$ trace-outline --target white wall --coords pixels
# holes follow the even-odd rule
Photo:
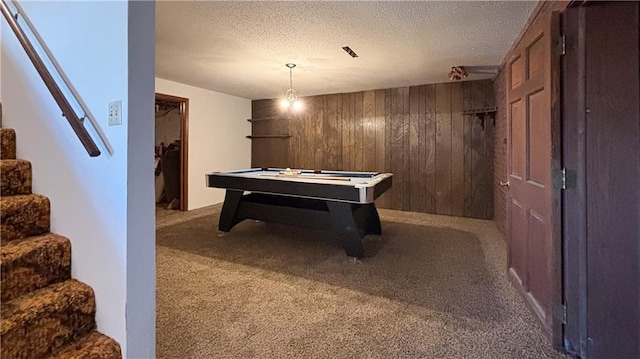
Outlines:
[[[205,184],[205,174],[215,171],[249,168],[251,161],[251,141],[244,136],[250,135],[251,127],[247,119],[251,118],[251,104],[250,100],[195,87],[167,80],[156,78],[156,93],[171,95],[189,99],[188,150],[188,209],[195,209],[224,201],[224,190],[208,188]]]
[[[126,358],[128,353],[154,353],[155,271],[152,162],[153,156],[153,62],[154,2],[138,5],[124,1],[42,2],[22,2],[21,4],[73,84],[100,124],[113,150],[110,155],[102,143],[98,141],[102,156],[90,158],[57,106],[7,24],[2,19],[0,84],[2,88],[3,126],[16,129],[18,157],[33,162],[33,191],[48,196],[51,201],[51,231],[69,237],[72,243],[72,276],[93,286],[96,296],[98,329],[119,342]],[[108,102],[122,100],[123,126],[107,126]],[[128,67],[147,61],[148,71],[130,72]],[[141,331],[128,341],[127,329]],[[142,17],[144,23],[129,18],[130,12]],[[135,42],[151,40],[151,45]],[[148,196],[149,206],[142,203]],[[135,31],[143,34],[130,37]]]
[[[126,357],[131,358],[155,358],[155,227],[154,152],[155,122],[154,113],[155,95],[154,91],[155,61],[155,1],[129,1],[128,32],[128,53],[129,93],[128,120],[127,203],[127,273],[126,320],[127,346]]]
[[[2,83],[1,78],[2,80],[2,75],[1,68],[2,70],[2,65],[1,46],[0,48],[0,101],[1,103],[2,95]],[[4,19],[2,20],[0,20],[0,46],[1,44],[1,43],[3,35],[3,30],[6,25],[5,23],[4,25]],[[0,128],[2,125],[1,120],[0,122]],[[0,113],[0,118],[2,117]]]

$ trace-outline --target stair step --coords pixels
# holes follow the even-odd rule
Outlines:
[[[25,160],[11,159],[0,160],[0,195],[4,196],[9,195],[26,194],[30,194],[32,189],[32,172],[31,163]]]
[[[71,278],[71,243],[67,238],[51,233],[44,235],[11,241],[0,246],[1,261],[0,265],[1,279],[0,300],[4,302],[38,289],[43,288],[51,284],[67,280]]]
[[[0,128],[0,159],[16,159],[16,138],[15,131],[12,129]]]
[[[50,220],[50,204],[48,198],[40,195],[31,194],[25,195],[4,196],[0,198],[0,216],[2,225],[0,230],[0,234],[2,243],[17,239],[43,234],[49,232]]]
[[[88,333],[95,328],[95,299],[93,290],[85,284],[75,280],[68,280],[63,282],[54,284],[7,302],[3,302],[1,306],[1,316],[0,357],[7,359],[23,359],[40,358],[51,353]]]
[[[120,345],[116,341],[109,337],[94,330],[63,348],[55,354],[48,358],[50,359],[120,359],[122,358]]]

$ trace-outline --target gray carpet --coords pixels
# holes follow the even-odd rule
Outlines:
[[[157,234],[157,354],[159,358],[554,358],[562,356],[552,350],[537,324],[507,280],[505,273],[505,245],[492,222],[394,211],[381,211],[383,237],[368,237],[365,242],[366,257],[355,263],[347,259],[336,234],[252,221],[241,222],[224,239],[216,236],[219,210],[217,206],[201,210],[176,214],[174,218],[159,223]]]

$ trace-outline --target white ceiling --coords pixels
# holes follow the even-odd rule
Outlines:
[[[449,81],[448,74],[452,66],[498,66],[537,3],[526,1],[444,1],[380,2],[358,1],[323,2],[299,1],[282,2],[262,1],[255,2],[239,1],[157,1],[156,75],[161,78],[250,99],[259,99],[281,97],[289,86],[289,74],[285,64],[291,62],[298,64],[293,71],[293,86],[302,96],[399,87]],[[360,57],[352,58],[341,49],[349,45]],[[488,73],[472,73],[468,79],[492,78]]]

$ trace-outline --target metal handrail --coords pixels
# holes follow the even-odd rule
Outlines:
[[[26,52],[49,91],[62,111],[62,115],[67,119],[72,128],[91,157],[100,156],[100,151],[86,129],[83,125],[83,120],[78,117],[65,96],[46,67],[22,29],[17,22],[17,14],[15,19],[5,1],[1,0],[0,5],[2,13],[22,46]]]

